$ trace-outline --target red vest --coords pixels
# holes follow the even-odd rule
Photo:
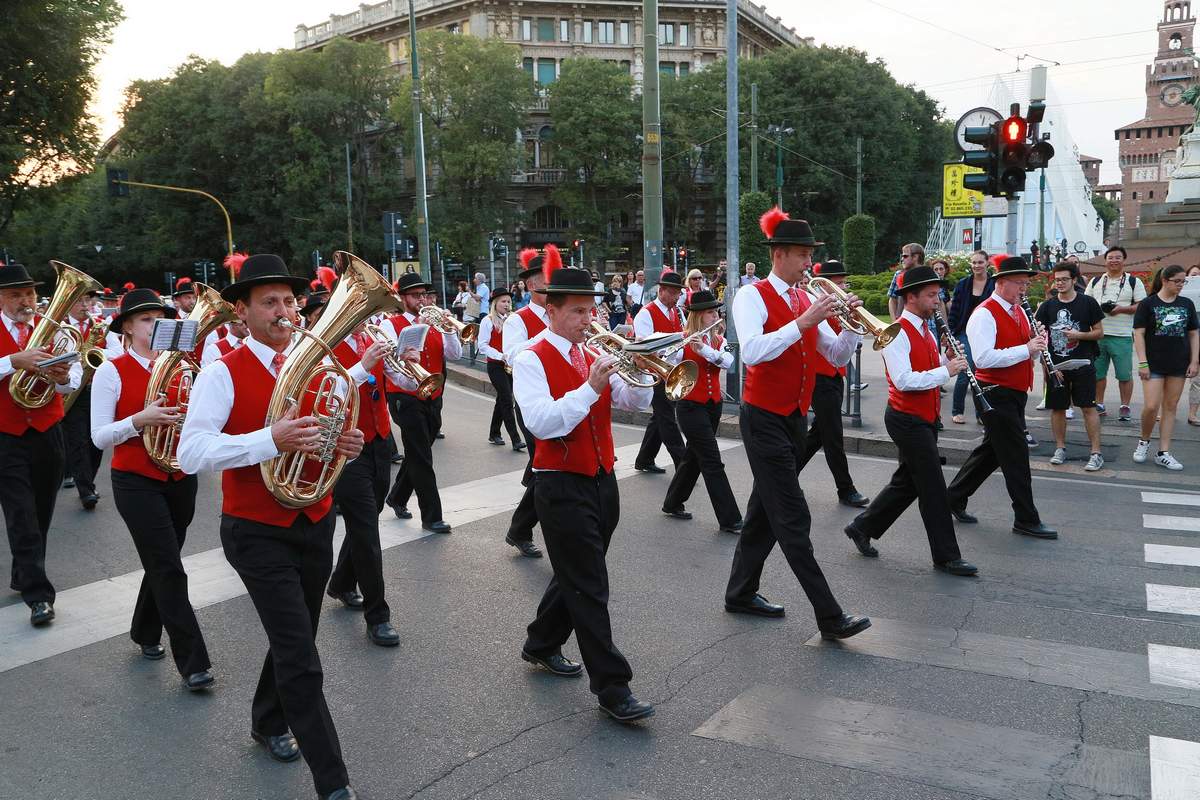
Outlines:
[[[222,356],[227,355],[235,349],[237,348],[225,338],[221,338],[216,341],[216,346],[221,355]]]
[[[571,472],[591,477],[601,469],[611,473],[615,460],[611,426],[611,389],[607,386],[585,418],[567,435],[555,440],[535,439],[533,469]],[[583,384],[585,379],[561,354],[552,343],[543,339],[528,349],[537,354],[542,363],[551,397],[557,400]],[[584,356],[589,367],[594,359],[585,351]]]
[[[503,331],[502,326],[497,326],[493,320],[491,334],[489,338],[489,346],[495,351],[503,353],[503,345],[502,341],[503,335]],[[498,359],[490,357],[486,360],[490,363],[502,363],[502,359]]]
[[[698,376],[695,384],[692,389],[683,399],[688,401],[702,404],[710,402],[720,403],[722,399],[722,394],[720,382],[721,367],[710,362],[698,353],[694,347],[690,346],[684,349],[683,360],[696,362],[698,369]],[[722,349],[725,340],[717,336],[712,346],[718,350]]]
[[[263,481],[259,464],[224,470],[222,474],[223,505],[221,513],[274,526],[290,527],[302,512],[313,523],[323,518],[332,508],[332,498],[329,494],[320,502],[298,510],[284,507],[269,493]],[[249,346],[238,348],[221,360],[229,370],[234,388],[233,404],[227,421],[221,432],[233,435],[253,432],[264,428],[267,409],[276,380],[267,368],[263,366]],[[308,409],[302,408],[299,413],[307,413]]]
[[[646,307],[653,323],[653,331],[657,333],[663,333],[680,332],[682,328],[679,314],[677,309],[672,309],[672,313],[669,318],[661,309],[657,302],[653,302]]]
[[[431,326],[425,337],[423,348],[420,355],[420,365],[433,375],[444,371],[443,335]],[[405,328],[412,324],[404,314],[397,314],[389,318],[397,335]],[[400,393],[416,396],[416,391],[403,388],[387,378],[386,383],[386,392]],[[428,399],[433,400],[441,396],[443,389],[439,387]]]
[[[385,373],[382,359],[371,373],[375,379],[374,385],[368,382],[357,387],[360,401],[357,428],[363,433],[365,442],[369,443],[377,437],[386,437],[390,430],[390,419],[384,390],[385,380]],[[334,348],[334,354],[341,365],[347,369],[360,362],[361,356],[354,351],[347,342],[343,341]],[[372,400],[373,394],[379,399]]]
[[[798,410],[807,415],[813,392],[815,355],[817,350],[818,332],[815,326],[804,331],[800,339],[774,359],[747,367],[743,396],[744,401],[776,414],[787,416]],[[788,302],[779,295],[770,280],[764,280],[752,285],[753,289],[759,292],[767,309],[767,317],[763,325],[763,333],[770,333],[793,323],[797,317],[792,311]],[[800,314],[812,303],[805,292],[800,292]]]
[[[62,395],[54,391],[51,401],[41,408],[31,410],[20,407],[13,400],[9,389],[12,375],[0,380],[0,432],[15,436],[23,435],[30,427],[42,433],[64,417]],[[0,320],[0,358],[14,354],[20,350],[4,324]]]
[[[902,391],[893,384],[891,377],[887,375],[889,390],[889,405],[896,411],[916,416],[929,423],[933,423],[937,420],[940,410],[940,392],[938,387],[917,391]],[[928,333],[928,328],[924,326],[919,330],[907,319],[901,319],[901,325],[910,345],[910,359],[911,369],[915,372],[922,372],[934,369],[940,365],[940,354],[936,344]]]
[[[995,321],[996,329],[995,350],[1025,345],[1030,341],[1031,334],[1028,322],[1018,307],[1017,311],[1021,316],[1020,322],[1014,319],[1009,311],[1005,311],[992,296],[978,306],[974,313],[991,313]],[[1030,358],[1004,368],[977,369],[975,374],[979,382],[1003,386],[1021,392],[1029,392],[1033,385],[1033,362]]]
[[[520,317],[525,326],[527,333],[527,340],[536,336],[546,329],[546,325],[540,317],[533,311],[532,306],[525,306],[517,312],[517,316]]]
[[[146,407],[146,396],[150,373],[131,354],[127,353],[111,360],[121,380],[121,393],[114,408],[114,420],[124,420]],[[168,474],[156,466],[149,457],[140,434],[114,446],[111,464],[112,469],[133,473],[158,481],[179,480],[187,476],[181,472]]]
[[[840,376],[845,376],[846,372],[846,366],[834,367],[819,351],[815,351],[814,370],[817,374],[829,377]],[[839,334],[843,331],[838,319],[830,317],[827,321],[834,333]]]

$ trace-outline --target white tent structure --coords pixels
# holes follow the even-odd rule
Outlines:
[[[1046,185],[1044,208],[1045,237],[1049,247],[1067,241],[1068,249],[1086,259],[1103,249],[1103,225],[1091,203],[1092,192],[1079,161],[1079,151],[1070,134],[1067,109],[1057,103],[1051,80],[1047,88],[1046,111],[1041,128],[1042,135],[1048,133],[1056,154],[1045,171]],[[934,214],[926,247],[928,251],[963,252],[981,248],[991,253],[1004,253],[1006,246],[1006,217],[984,218],[981,241],[965,245],[963,231],[973,227],[973,219],[941,219],[940,208]],[[1030,172],[1027,177],[1026,191],[1018,198],[1018,234],[1016,238],[1018,253],[1027,254],[1039,231],[1039,188],[1040,172]],[[1020,101],[1022,115],[1028,108],[1030,72],[1026,71],[997,77],[984,103],[1007,117],[1012,103]]]

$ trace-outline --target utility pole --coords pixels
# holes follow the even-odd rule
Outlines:
[[[862,158],[862,151],[863,139],[858,135],[856,143],[856,166],[857,170],[856,183],[856,214],[863,214],[862,191],[863,181]]]
[[[657,287],[662,270],[663,216],[663,200],[661,154],[661,123],[659,93],[658,46],[658,0],[646,0],[643,4],[643,193],[644,267],[647,287]]]
[[[739,283],[740,210],[738,124],[738,91],[737,0],[727,0],[726,25],[727,32],[726,151],[726,285],[724,296],[726,319],[732,321],[733,298]],[[727,371],[726,388],[730,396],[737,400],[741,399],[740,380],[740,360],[735,326],[731,323],[726,326],[726,337],[734,356],[733,368]],[[751,149],[752,159],[751,186],[757,189],[757,125],[756,110],[757,86],[752,84],[752,128]]]
[[[758,83],[751,83],[751,100],[750,151],[751,159],[750,182],[750,192],[758,192]]]
[[[352,217],[352,192],[351,165],[350,144],[348,141],[345,145],[346,179],[346,220],[347,226],[348,248],[350,252],[354,252],[354,247]]]
[[[411,45],[411,67],[415,146],[414,151],[415,175],[415,207],[422,280],[428,281],[432,279],[430,264],[430,244],[428,218],[425,154],[423,136],[423,115],[421,109],[420,78],[414,0],[409,0],[409,29]]]
[[[1039,193],[1039,215],[1038,238],[1038,244],[1042,259],[1043,268],[1047,262],[1046,253],[1045,224],[1045,206],[1046,180],[1045,167],[1040,170]]]
[[[773,134],[775,139],[777,152],[776,167],[776,176],[777,204],[781,209],[783,206],[783,195],[782,197],[784,179],[783,166],[783,154],[782,139],[785,134],[789,135],[795,132],[792,128],[780,124],[768,126],[768,133]]]

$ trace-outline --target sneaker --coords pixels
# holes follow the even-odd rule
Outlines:
[[[1025,431],[1025,440],[1029,448],[1032,449],[1038,447],[1039,443],[1033,436],[1029,431]]]
[[[1119,408],[1119,412],[1118,421],[1131,421],[1131,409],[1129,405],[1121,405]]]
[[[1065,448],[1056,448],[1052,456],[1048,462],[1052,465],[1061,465],[1065,463],[1067,459]]]
[[[1133,461],[1136,463],[1144,463],[1146,460],[1148,452],[1149,442],[1139,440],[1133,453]]]
[[[1095,406],[1098,412],[1098,415],[1102,417],[1107,415],[1106,406],[1102,403],[1096,403]]]
[[[1038,411],[1046,410],[1046,403],[1044,399],[1036,406],[1035,405],[1035,410],[1040,410]]]
[[[1091,454],[1089,459],[1084,468],[1087,471],[1092,472],[1100,470],[1104,465],[1104,459],[1101,453],[1096,452]]]
[[[1164,451],[1158,454],[1155,460],[1155,463],[1169,470],[1178,471],[1183,469],[1183,465],[1168,452]]]
[[[1068,408],[1065,413],[1065,417],[1069,420],[1074,419],[1075,416],[1073,408]]]

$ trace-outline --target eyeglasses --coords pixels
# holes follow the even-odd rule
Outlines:
[[[906,253],[902,253],[900,258],[910,258],[915,257],[915,254]]]
[[[1065,277],[1054,277],[1053,280],[1056,283],[1067,283],[1072,280],[1070,276]]]
[[[1166,282],[1172,283],[1177,285],[1182,286],[1186,284],[1186,278],[1178,278],[1174,279],[1168,279]]]

